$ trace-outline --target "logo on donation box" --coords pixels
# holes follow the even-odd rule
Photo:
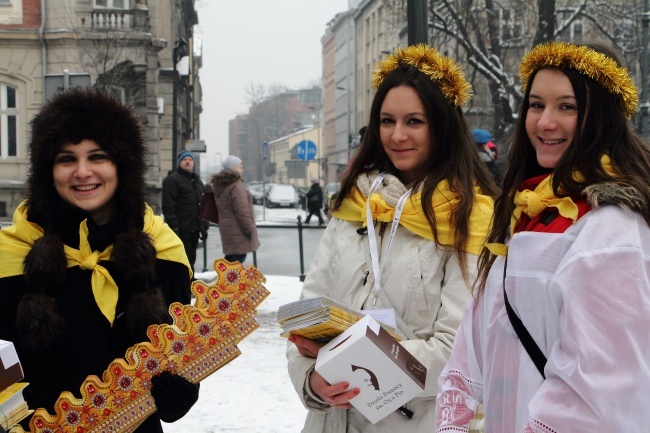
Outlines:
[[[309,140],[303,140],[296,144],[296,158],[305,161],[309,161],[314,159],[316,155],[317,151],[316,145],[313,141]]]
[[[345,381],[350,384],[349,389],[360,388],[360,393],[349,402],[374,424],[398,409],[424,390],[426,378],[426,368],[416,359],[370,316],[366,316],[320,349],[314,369],[332,384]]]

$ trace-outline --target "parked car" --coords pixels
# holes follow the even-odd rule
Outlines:
[[[337,183],[329,183],[326,185],[324,195],[325,195],[324,204],[325,213],[327,214],[329,206],[329,204],[333,196],[339,191],[340,187],[340,182],[335,182]]]
[[[264,185],[262,184],[253,184],[247,186],[248,189],[251,193],[253,197],[253,204],[257,204],[261,205],[263,204],[263,200],[264,194],[263,189]],[[267,186],[267,191],[268,189],[268,184]]]
[[[305,187],[297,186],[293,186],[296,190],[297,195],[298,205],[300,209],[305,210],[307,209],[307,197],[306,195],[309,189]]]
[[[271,184],[266,193],[266,205],[268,208],[283,207],[297,207],[297,193],[295,189],[292,185],[278,184]]]

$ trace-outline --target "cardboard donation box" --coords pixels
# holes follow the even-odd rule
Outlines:
[[[320,374],[331,384],[349,382],[349,388],[359,388],[361,392],[349,402],[374,424],[399,408],[421,393],[425,386],[426,368],[370,316],[366,316],[320,349],[315,366],[316,371]]]
[[[11,385],[23,379],[24,377],[23,371],[13,343],[5,340],[0,340],[0,392]]]

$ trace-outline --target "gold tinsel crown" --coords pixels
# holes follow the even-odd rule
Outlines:
[[[522,88],[526,90],[532,72],[544,67],[555,67],[572,69],[594,80],[602,86],[610,93],[620,98],[621,105],[628,119],[632,116],[637,109],[638,103],[637,89],[628,73],[627,69],[622,67],[613,59],[586,46],[582,46],[561,42],[550,42],[536,46],[523,57],[520,67],[520,77]]]
[[[450,103],[459,107],[465,104],[471,97],[471,86],[466,80],[458,63],[454,60],[442,55],[435,49],[425,44],[418,44],[403,48],[398,48],[395,53],[390,54],[383,60],[377,63],[371,77],[373,88],[377,89],[387,75],[401,65],[406,64],[414,66],[438,85],[444,96]]]

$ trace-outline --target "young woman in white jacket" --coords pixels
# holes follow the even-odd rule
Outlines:
[[[356,310],[391,309],[402,324],[399,331],[409,337],[400,343],[428,368],[425,391],[404,407],[373,425],[349,403],[359,393],[359,389],[348,389],[348,383],[328,383],[314,370],[315,358],[322,343],[291,335],[287,353],[289,374],[299,396],[309,411],[303,432],[429,432],[434,428],[437,379],[450,353],[462,313],[471,296],[469,288],[491,219],[496,188],[478,155],[461,107],[469,98],[469,86],[455,62],[424,44],[399,50],[378,64],[372,78],[376,89],[366,133],[357,154],[343,178],[340,192],[330,209],[333,214],[306,278],[301,297],[327,296]]]

